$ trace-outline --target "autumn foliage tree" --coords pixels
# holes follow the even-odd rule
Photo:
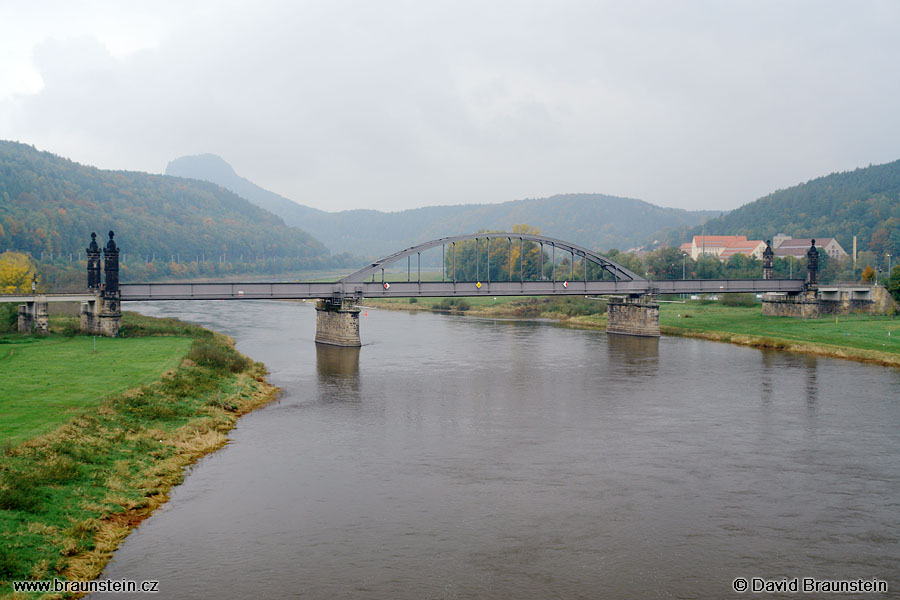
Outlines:
[[[31,291],[31,286],[32,276],[36,274],[36,269],[30,257],[23,253],[8,251],[0,255],[0,293],[7,294],[11,294]]]
[[[862,281],[868,283],[872,283],[875,279],[876,275],[876,271],[868,264],[863,270],[861,275]]]

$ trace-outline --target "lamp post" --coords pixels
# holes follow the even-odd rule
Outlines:
[[[893,256],[889,253],[887,254],[888,260],[888,277],[890,277],[891,273],[891,256]]]
[[[32,294],[36,294],[36,273],[33,273],[31,288],[32,290]]]

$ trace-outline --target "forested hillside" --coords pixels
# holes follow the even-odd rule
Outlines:
[[[474,232],[482,229],[504,231],[519,223],[528,223],[538,227],[545,234],[599,250],[614,248],[626,249],[652,242],[656,234],[667,228],[692,226],[719,212],[662,208],[639,200],[596,194],[571,194],[482,205],[467,204],[427,207],[396,212],[383,212],[376,210],[358,210],[327,212],[300,205],[260,187],[237,175],[228,163],[215,155],[184,156],[169,163],[167,174],[212,181],[281,216],[286,223],[304,228],[334,251],[344,251],[370,257],[382,256],[417,243],[446,236]]]
[[[141,275],[218,274],[229,271],[313,268],[333,265],[335,259],[321,243],[300,229],[286,226],[280,218],[250,203],[236,194],[211,183],[144,173],[106,171],[82,165],[20,143],[0,141],[0,248],[26,252],[37,258],[74,258],[84,251],[93,230],[105,241],[107,230],[114,230],[123,254],[123,267]]]
[[[694,227],[677,236],[669,236],[670,243],[677,245],[704,231],[710,235],[746,235],[751,239],[769,239],[780,231],[795,238],[812,237],[835,237],[847,252],[852,252],[852,237],[857,235],[859,251],[871,251],[880,262],[888,252],[894,257],[900,253],[900,160],[895,162],[828,175],[791,188],[777,191],[722,216],[709,220],[704,227]]]

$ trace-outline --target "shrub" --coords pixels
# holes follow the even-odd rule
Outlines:
[[[34,476],[30,473],[10,469],[0,474],[0,509],[10,510],[33,511],[38,507],[38,487]]]
[[[191,350],[187,356],[187,358],[198,364],[220,370],[227,370],[236,373],[241,372],[249,368],[253,363],[246,357],[242,356],[233,348],[204,341],[195,341]]]
[[[732,294],[722,294],[721,303],[726,306],[739,307],[751,307],[757,305],[757,300],[753,294],[739,294],[736,293]]]
[[[0,580],[12,580],[20,570],[11,550],[1,545],[0,546]]]
[[[409,298],[409,304],[414,304],[418,302],[417,298],[413,297]]]
[[[14,303],[0,303],[0,332],[10,331],[15,330],[17,326],[18,308]]]

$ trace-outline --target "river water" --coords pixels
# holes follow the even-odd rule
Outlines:
[[[360,318],[364,347],[353,350],[314,345],[315,313],[310,304],[254,301],[130,304],[145,314],[180,317],[232,335],[241,351],[269,366],[271,382],[284,390],[279,402],[243,417],[226,447],[196,464],[167,504],[128,537],[102,576],[114,579],[159,580],[162,598],[710,598],[737,597],[731,586],[736,577],[887,580],[894,598],[900,584],[900,370],[682,338],[642,339],[561,328],[550,323],[505,321],[370,309]]]

